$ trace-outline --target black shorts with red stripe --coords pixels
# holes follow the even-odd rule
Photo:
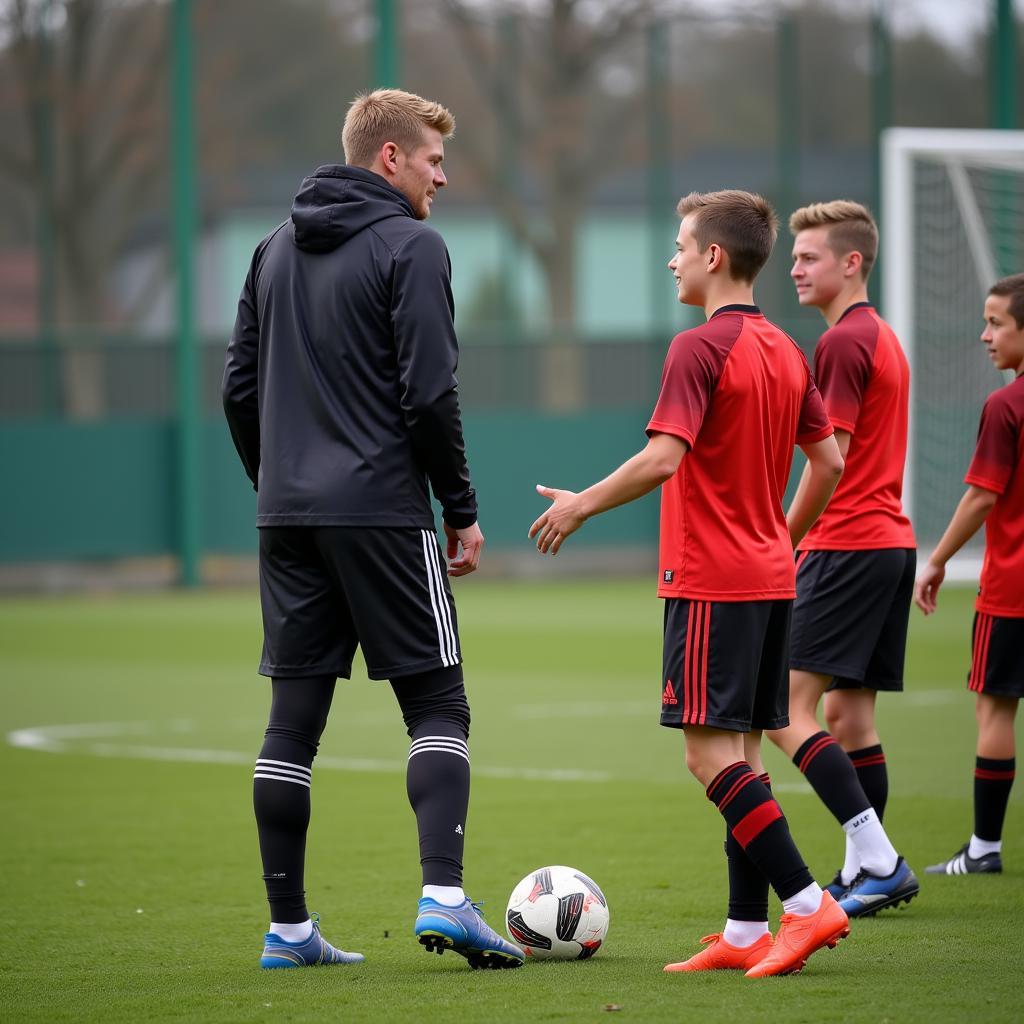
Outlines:
[[[1024,618],[1015,618],[995,616],[976,611],[972,634],[972,663],[968,678],[968,689],[976,693],[1020,699],[1024,696]]]
[[[436,533],[432,530],[414,528],[285,526],[259,528],[259,564],[264,643],[259,673],[276,678],[328,675],[349,679],[355,648],[361,647],[370,679],[391,679],[459,665],[462,661],[455,607]]]
[[[676,728],[699,725],[739,732],[782,728],[789,724],[788,651],[792,600],[720,602],[665,598],[661,725]]]

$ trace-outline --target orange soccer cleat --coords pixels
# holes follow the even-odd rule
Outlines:
[[[701,943],[710,944],[686,961],[665,965],[664,972],[681,972],[715,970],[746,970],[759,962],[771,951],[773,944],[771,935],[766,933],[751,945],[743,947],[736,947],[727,942],[722,934],[717,933],[701,938]]]
[[[824,892],[817,912],[807,915],[783,914],[772,951],[746,972],[746,977],[764,977],[800,972],[809,956],[824,946],[834,948],[840,940],[849,935],[848,916],[828,892]]]

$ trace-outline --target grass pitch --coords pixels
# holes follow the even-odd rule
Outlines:
[[[533,964],[512,972],[471,972],[457,955],[429,956],[410,938],[419,882],[414,822],[403,792],[407,741],[390,688],[358,677],[340,687],[315,774],[306,887],[329,940],[367,954],[359,967],[263,972],[257,968],[266,914],[250,800],[251,766],[260,744],[270,689],[255,673],[260,636],[256,591],[0,600],[0,798],[5,954],[0,965],[0,1019],[15,1021],[589,1021],[614,1013],[633,1021],[889,1021],[1020,1020],[1024,891],[1023,786],[1010,801],[1002,877],[922,878],[922,893],[909,907],[854,924],[850,940],[815,956],[801,976],[755,982],[738,975],[664,975],[662,964],[687,957],[725,920],[725,876],[722,821],[684,770],[681,735],[658,727],[661,606],[648,582],[503,583],[456,582],[473,726],[473,795],[467,832],[466,887],[500,931],[507,893],[528,870],[552,862],[578,866],[601,884],[612,908],[609,940],[595,959],[583,963]],[[971,698],[966,691],[972,592],[949,590],[931,621],[913,613],[907,694],[880,697],[880,720],[893,789],[886,818],[893,840],[916,869],[952,853],[970,833],[974,730]],[[787,761],[770,748],[765,759],[798,842],[817,878],[830,878],[842,855],[842,833]]]

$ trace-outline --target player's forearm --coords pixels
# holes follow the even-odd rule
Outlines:
[[[800,445],[808,460],[796,494],[787,515],[787,523],[794,548],[798,545],[813,524],[824,510],[833,494],[845,467],[845,462],[834,433],[820,440]]]
[[[842,469],[833,464],[809,461],[805,467],[798,489],[787,515],[787,523],[794,549],[798,545],[811,527],[825,509],[838,484]]]
[[[471,484],[466,457],[460,410],[456,391],[452,388],[430,405],[420,409],[410,424],[409,431],[418,461],[425,471],[435,496],[442,505],[445,522],[457,529],[467,528],[476,521],[478,512],[475,491]]]
[[[997,499],[997,494],[971,485],[962,498],[942,537],[929,558],[929,562],[943,567],[974,535],[984,523]]]
[[[678,439],[678,448],[650,444],[622,465],[607,477],[579,493],[579,509],[588,519],[601,513],[628,503],[647,494],[670,478],[677,471],[682,454],[686,451],[685,443]]]
[[[794,535],[794,528],[793,521],[795,513],[807,505],[807,491],[810,484],[811,474],[811,468],[810,463],[805,463],[795,494],[787,514],[787,522],[794,547],[806,532],[810,524],[805,527],[799,538]]]
[[[813,524],[825,509],[838,483],[839,476],[833,472],[809,466],[807,474],[807,484],[802,495],[797,495],[787,517],[787,523],[794,548],[798,545]]]

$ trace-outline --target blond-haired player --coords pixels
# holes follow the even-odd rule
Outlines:
[[[446,185],[443,142],[454,132],[454,117],[440,104],[393,88],[360,96],[351,104],[342,133],[347,163],[322,166],[302,182],[288,219],[258,245],[242,292],[224,374],[224,406],[239,456],[258,493],[260,588],[265,640],[259,672],[272,678],[270,719],[254,774],[253,797],[271,919],[260,966],[270,969],[362,961],[324,941],[305,904],[304,871],[313,763],[339,678],[349,678],[355,649],[361,647],[370,679],[389,679],[411,740],[406,789],[417,820],[423,889],[413,933],[427,949],[452,949],[476,967],[518,967],[525,954],[491,930],[462,889],[462,864],[470,782],[468,713],[456,612],[448,577],[474,572],[484,543],[466,461],[455,373],[458,359],[448,253],[440,235],[425,224],[437,192]],[[436,536],[430,491],[442,506],[448,565]]]
[[[847,466],[827,509],[799,544],[790,659],[790,725],[768,735],[793,761],[846,832],[846,860],[829,887],[850,917],[866,915],[913,898],[920,890],[916,877],[889,840],[882,823],[888,788],[884,755],[874,720],[877,692],[902,690],[907,627],[915,568],[915,539],[901,502],[908,424],[909,367],[898,340],[868,300],[867,281],[877,253],[878,231],[869,210],[856,202],[838,200],[805,206],[792,214],[793,260],[791,274],[801,304],[819,309],[828,326],[815,348],[815,378]],[[829,731],[822,730],[815,713],[823,695]]]

